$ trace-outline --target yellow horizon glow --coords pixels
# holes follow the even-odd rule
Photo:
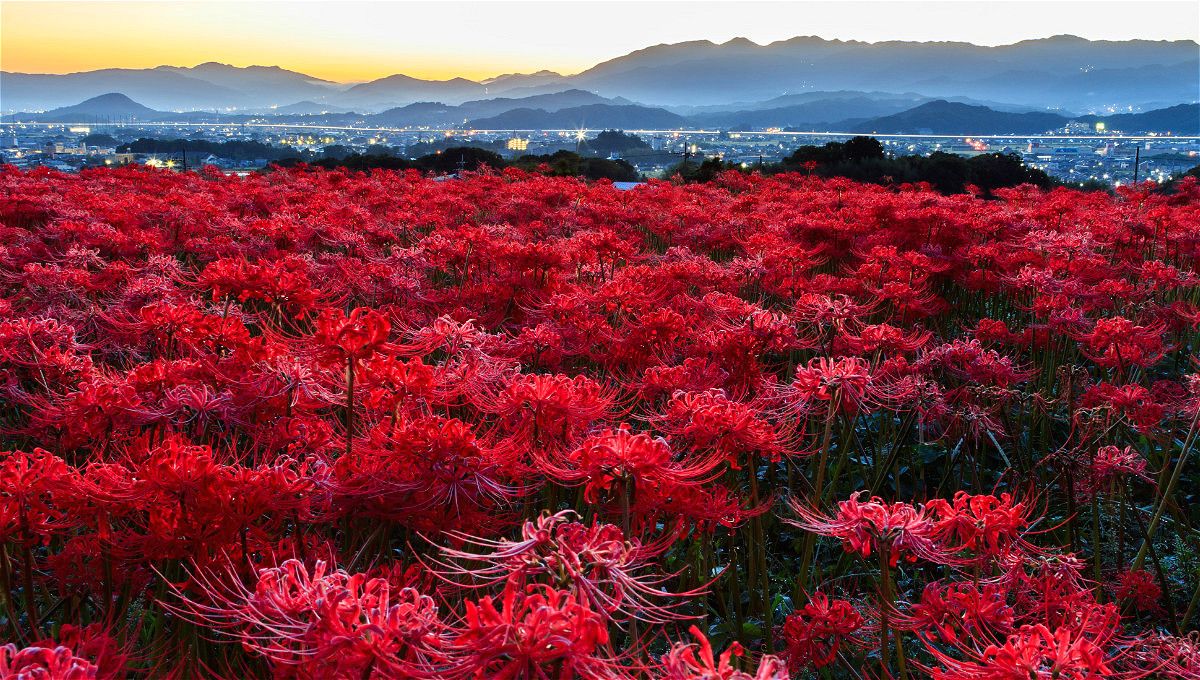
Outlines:
[[[423,79],[467,78],[481,80],[512,72],[531,72],[548,68],[567,74],[584,70],[597,62],[564,54],[551,64],[534,52],[506,54],[502,48],[482,55],[452,44],[453,26],[433,24],[429,6],[386,5],[379,3],[258,2],[22,2],[0,1],[0,68],[4,71],[60,74],[111,68],[145,69],[164,65],[189,67],[212,61],[243,67],[253,65],[274,66],[341,83],[367,81],[400,73]],[[392,38],[370,22],[372,14],[396,15],[397,11],[448,36],[442,45],[437,39],[410,42]],[[353,6],[358,6],[362,24],[342,22],[323,27],[323,16]],[[364,39],[355,39],[356,28]]]
[[[721,42],[744,36],[761,45],[799,35],[865,40],[957,40],[990,46],[1066,32],[1094,39],[1198,39],[1200,3],[1188,2],[960,2],[916,1],[751,3],[747,2],[523,2],[476,0],[472,2],[329,2],[293,0],[114,2],[0,0],[0,69],[17,72],[67,73],[108,68],[150,68],[161,65],[192,66],[212,60],[237,66],[264,65],[279,67],[338,82],[366,81],[399,73],[425,79],[469,78],[477,81],[506,73],[549,69],[569,76],[601,62],[651,45],[704,39]],[[874,20],[859,21],[866,11]]]

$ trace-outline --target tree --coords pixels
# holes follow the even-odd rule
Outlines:
[[[491,168],[505,168],[505,162],[500,155],[492,151],[475,147],[451,147],[440,153],[429,154],[422,156],[416,160],[417,167],[424,170],[442,173],[453,173],[461,170],[474,171],[485,165]]]
[[[886,155],[883,145],[876,138],[865,136],[856,136],[846,142],[843,147],[843,158],[850,162],[859,162],[874,159],[884,159]]]
[[[926,157],[915,157],[914,163],[922,180],[930,183],[939,191],[943,193],[957,193],[963,191],[968,180],[969,169],[965,158],[955,154],[938,151]]]
[[[985,195],[990,195],[993,189],[1016,186],[1022,184],[1032,184],[1045,188],[1053,186],[1054,182],[1045,172],[1025,166],[1020,156],[1014,153],[991,153],[972,157],[966,161],[968,169],[968,181],[984,190]]]
[[[595,138],[588,141],[588,147],[599,155],[609,155],[613,153],[621,154],[633,150],[650,149],[649,145],[636,135],[625,133],[619,130],[604,130]]]
[[[354,153],[353,149],[344,145],[337,144],[323,147],[321,153],[323,158],[342,159],[346,158]]]

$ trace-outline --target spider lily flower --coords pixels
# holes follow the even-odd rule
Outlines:
[[[853,637],[864,626],[864,619],[847,600],[831,599],[822,593],[814,593],[806,604],[786,619],[781,630],[781,635],[786,646],[786,656],[789,668],[823,668],[835,660],[843,643],[859,644]]]
[[[839,358],[819,357],[811,360],[806,366],[797,368],[791,386],[785,389],[785,399],[793,403],[798,410],[807,411],[819,408],[829,417],[841,413],[849,415],[862,410],[869,410],[883,398],[883,392],[876,383],[870,365],[859,357],[843,357]]]
[[[974,495],[959,490],[950,502],[940,499],[932,499],[923,506],[934,521],[933,533],[942,544],[956,551],[969,551],[980,556],[997,556],[1010,549],[1026,547],[1022,542],[1022,534],[1031,524],[1031,509],[1027,504],[1015,501],[1009,493],[1002,494],[998,497],[984,494]]]
[[[102,677],[97,665],[84,658],[77,657],[66,647],[47,647],[35,646],[20,648],[13,644],[8,644],[0,647],[0,677],[11,678],[35,678],[49,680],[96,680]]]
[[[553,515],[545,514],[537,520],[526,522],[518,541],[484,539],[457,532],[449,532],[449,538],[486,553],[440,547],[441,556],[432,562],[435,571],[444,578],[468,587],[479,587],[504,581],[523,584],[536,581],[564,589],[592,610],[618,621],[634,619],[648,623],[662,623],[693,618],[677,610],[687,604],[687,599],[707,592],[704,587],[673,594],[663,586],[677,574],[657,574],[650,567],[651,560],[661,555],[670,546],[670,535],[651,545],[626,537],[619,527],[609,524],[586,525],[572,520],[573,512],[565,511]],[[482,565],[472,568],[465,565],[472,563]]]
[[[922,559],[938,564],[955,564],[960,562],[951,549],[940,542],[933,515],[927,508],[898,502],[888,504],[876,496],[863,501],[866,492],[859,492],[838,503],[837,514],[828,516],[809,508],[794,498],[788,502],[797,519],[782,520],[806,531],[841,540],[845,551],[867,558],[882,547],[887,548],[890,566],[895,567],[901,557],[910,562]]]
[[[659,680],[787,680],[790,676],[788,666],[778,657],[767,654],[758,658],[758,666],[751,672],[740,670],[734,665],[733,658],[745,656],[745,651],[739,643],[733,642],[719,657],[715,657],[710,640],[695,626],[691,626],[688,630],[695,639],[696,643],[677,642],[662,660],[662,671],[655,677]]]
[[[917,601],[913,602],[906,612],[897,612],[890,621],[899,629],[913,631],[933,641],[956,642],[960,637],[980,635],[989,632],[1003,636],[1010,634],[1014,627],[1014,611],[1007,603],[1005,590],[1000,584],[988,583],[977,586],[971,583],[948,581],[936,581],[926,585]]]
[[[625,677],[617,658],[611,655],[609,634],[603,615],[591,609],[573,595],[546,585],[530,585],[521,589],[514,580],[507,585],[498,606],[493,597],[485,596],[477,602],[467,601],[463,622],[448,647],[458,663],[476,677],[508,679],[547,677],[558,675],[586,680],[606,680]]]
[[[937,665],[929,669],[931,676],[939,680],[979,680],[995,678],[1031,678],[1048,680],[1066,678],[1083,680],[1089,678],[1117,678],[1123,680],[1133,680],[1153,675],[1154,670],[1130,667],[1130,648],[1127,641],[1120,640],[1115,620],[1111,618],[1094,626],[1062,626],[1054,628],[1041,624],[1022,626],[1002,641],[986,644],[972,644],[975,640],[965,639],[953,646],[955,654],[934,646],[926,645]]]
[[[1078,337],[1083,349],[1096,364],[1105,368],[1148,367],[1160,361],[1169,348],[1163,342],[1164,327],[1154,327],[1142,326],[1122,317],[1112,317],[1097,320],[1090,332]]]
[[[473,401],[484,412],[498,416],[505,427],[511,429],[521,442],[531,444],[538,448],[561,448],[574,442],[575,438],[594,422],[604,418],[615,403],[611,391],[585,376],[575,376],[534,374],[514,376],[498,393],[492,394],[482,391],[473,395]]]
[[[310,569],[297,560],[289,560],[276,567],[259,569],[254,582],[248,587],[229,569],[224,573],[195,570],[185,590],[173,586],[178,602],[163,602],[163,606],[184,617],[239,640],[244,648],[283,668],[306,667],[313,675],[360,675],[372,668],[406,678],[423,672],[433,676],[448,666],[444,649],[449,643],[449,632],[433,599],[410,588],[395,589],[384,579],[332,569],[321,560]]]
[[[597,503],[602,493],[609,497],[627,493],[637,494],[639,487],[662,484],[683,485],[704,485],[719,476],[720,456],[713,455],[681,460],[677,459],[666,441],[643,432],[633,432],[626,424],[617,429],[609,429],[587,438],[575,449],[546,467],[547,474],[556,480],[568,485],[583,485],[586,500]],[[632,491],[621,487],[630,486]]]
[[[671,437],[673,444],[681,444],[699,451],[714,450],[721,454],[733,468],[740,469],[743,460],[750,454],[760,454],[769,460],[779,460],[785,450],[786,442],[775,426],[760,415],[753,406],[731,400],[722,390],[715,389],[694,393],[677,391],[666,404],[664,414],[651,417],[651,422]]]

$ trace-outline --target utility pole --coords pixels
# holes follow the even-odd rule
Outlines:
[[[1138,144],[1135,149],[1135,162],[1133,178],[1133,183],[1136,187],[1139,177],[1140,153],[1141,144]]]

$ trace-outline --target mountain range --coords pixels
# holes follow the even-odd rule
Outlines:
[[[273,66],[238,67],[212,62],[190,67],[162,66],[146,69],[109,69],[67,74],[0,73],[0,111],[46,111],[117,91],[155,110],[259,113],[307,104],[302,112],[355,110],[361,113],[376,113],[416,103],[434,101],[451,106],[497,98],[522,98],[579,89],[604,97],[670,109],[681,116],[702,112],[697,109],[829,91],[892,93],[893,98],[965,99],[994,106],[1094,113],[1117,110],[1143,110],[1200,101],[1200,45],[1193,41],[1094,41],[1072,36],[1058,36],[993,47],[957,42],[861,42],[802,37],[761,45],[741,38],[722,43],[696,41],[648,47],[598,64],[574,76],[545,71],[526,74],[507,74],[480,81],[466,79],[430,80],[398,74],[363,83],[338,83]],[[865,109],[864,116],[884,115],[885,108]],[[774,108],[806,103],[793,101]]]
[[[761,106],[733,111],[703,112],[686,116],[661,108],[644,106],[617,99],[607,99],[583,90],[569,90],[553,94],[470,101],[455,106],[436,102],[415,103],[374,114],[348,112],[278,113],[268,118],[260,115],[157,111],[119,93],[110,93],[43,113],[5,116],[6,121],[77,123],[200,122],[238,123],[265,119],[274,122],[337,125],[449,129],[517,130],[624,129],[631,130],[791,128],[806,131],[832,131],[868,134],[1041,134],[1075,121],[1091,126],[1103,121],[1109,130],[1137,133],[1149,132],[1200,135],[1200,103],[1185,104],[1133,114],[1075,116],[1043,111],[998,110],[981,105],[956,101],[882,97],[875,93],[839,93],[835,96],[784,106]],[[308,108],[300,105],[284,109]]]

